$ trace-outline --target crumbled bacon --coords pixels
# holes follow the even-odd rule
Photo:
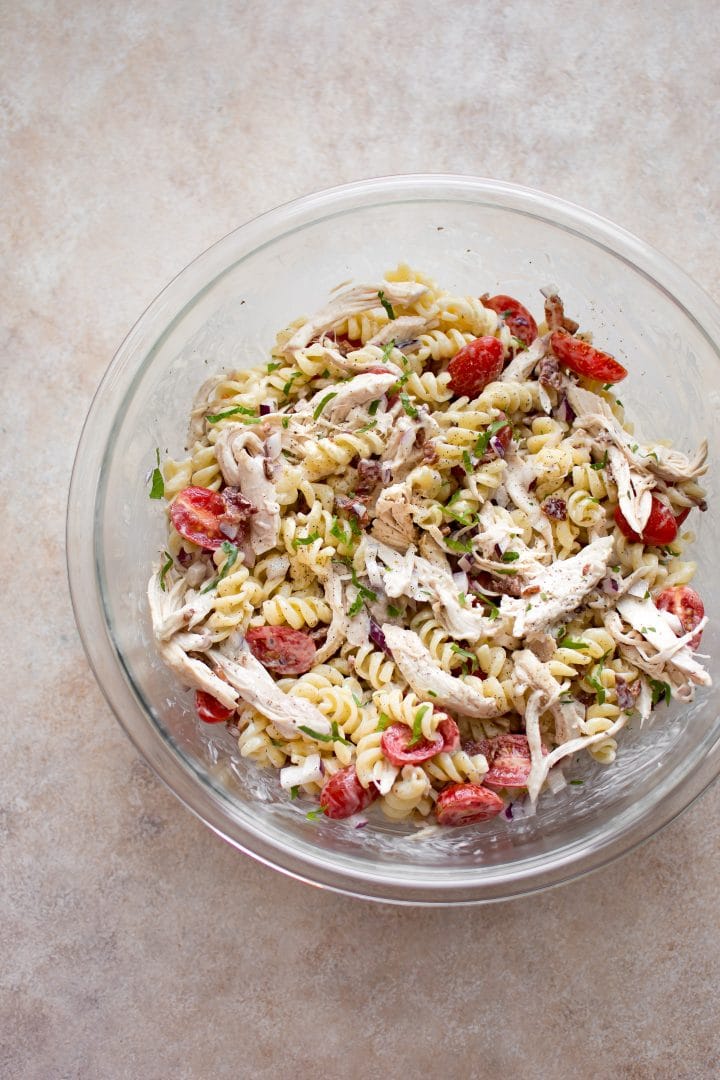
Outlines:
[[[549,518],[560,521],[566,520],[567,514],[567,507],[564,499],[554,496],[550,496],[541,505],[542,512]]]
[[[547,326],[550,332],[560,329],[564,329],[573,334],[579,329],[579,323],[565,316],[563,302],[557,293],[546,297],[544,306]]]
[[[336,508],[342,512],[352,515],[360,525],[364,526],[367,522],[368,518],[368,511],[364,501],[367,496],[363,496],[357,495],[354,499],[344,495],[336,494],[334,499]]]
[[[486,571],[480,571],[470,582],[470,588],[475,582],[481,590],[492,595],[508,595],[517,598],[522,596],[523,584],[513,576],[499,576]]]
[[[225,512],[219,518],[219,527],[221,532],[234,540],[246,538],[249,531],[251,517],[258,512],[256,507],[246,498],[238,488],[227,487],[220,493],[225,505]]]
[[[548,356],[540,361],[537,366],[536,371],[539,383],[545,387],[551,387],[561,391],[563,385],[563,379],[558,362],[554,357]]]
[[[617,702],[621,709],[626,710],[632,709],[639,694],[641,689],[641,684],[639,678],[630,684],[626,683],[623,677],[618,675],[616,678],[616,686]]]
[[[438,460],[438,453],[434,443],[431,439],[423,445],[422,457],[424,462],[430,464],[435,464]]]
[[[359,495],[369,495],[381,480],[381,467],[380,462],[369,459],[360,459],[357,464],[357,479],[356,490]]]

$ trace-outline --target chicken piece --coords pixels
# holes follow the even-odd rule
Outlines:
[[[546,664],[542,663],[531,649],[525,649],[515,654],[512,680],[515,685],[521,691],[526,687],[532,689],[525,710],[525,728],[531,759],[531,767],[527,782],[528,793],[533,804],[537,799],[543,781],[538,782],[538,777],[542,773],[543,749],[539,724],[540,715],[551,707],[559,700],[561,685],[555,680]]]
[[[507,710],[495,697],[485,697],[480,688],[482,684],[480,680],[470,677],[463,680],[452,676],[437,665],[417,634],[386,622],[382,627],[386,642],[399,669],[415,693],[424,701],[429,696],[434,705],[443,706],[460,715],[482,718],[493,718]]]
[[[413,596],[411,591],[416,550],[414,544],[408,547],[403,556],[392,547],[369,536],[363,540],[366,571],[372,586],[381,591],[388,597],[394,599],[404,595]],[[417,595],[416,599],[423,599]]]
[[[427,286],[412,282],[391,282],[383,281],[378,285],[358,285],[347,290],[339,295],[300,327],[287,342],[284,348],[286,355],[291,356],[296,350],[304,348],[313,338],[321,336],[334,328],[351,316],[381,306],[381,299],[378,293],[383,292],[384,299],[392,305],[406,306],[415,302],[428,291]]]
[[[227,688],[228,683],[236,690],[241,698],[273,723],[280,735],[287,739],[295,739],[301,726],[309,727],[318,734],[330,734],[331,726],[326,717],[310,702],[300,697],[286,695],[279,688],[266,669],[245,645],[234,658],[215,650],[208,654],[212,665],[224,675],[228,682],[216,681]]]
[[[539,590],[529,599],[503,596],[500,606],[500,614],[514,619],[513,632],[517,638],[547,630],[562,618],[579,607],[585,597],[597,584],[606,573],[613,549],[613,537],[602,537],[589,544],[576,555],[569,559],[556,561],[528,581]]]
[[[391,372],[384,374],[377,372],[367,372],[354,376],[349,382],[336,384],[336,390],[324,388],[316,393],[309,401],[308,405],[313,414],[323,401],[327,402],[322,410],[321,418],[332,424],[338,424],[345,420],[352,409],[363,406],[376,399],[382,398],[396,382],[396,376]]]
[[[560,744],[565,743],[580,736],[581,732],[580,721],[585,720],[586,710],[584,706],[575,700],[566,702],[557,701],[550,707],[555,720],[555,741]]]
[[[215,390],[223,377],[213,376],[202,383],[193,400],[188,431],[188,448],[203,437],[206,425],[205,420],[206,415],[212,411],[209,406]]]
[[[565,315],[563,302],[559,295],[557,285],[548,285],[540,290],[545,299],[544,309],[548,331],[565,330],[573,335],[578,329],[580,324]]]
[[[703,618],[699,624],[686,634],[677,636],[667,616],[669,614],[658,609],[651,598],[642,598],[628,594],[617,600],[617,612],[652,646],[653,654],[643,654],[657,666],[671,665],[675,667],[693,683],[701,685],[711,685],[712,680],[709,675],[693,655],[689,642],[707,623],[707,617]]]
[[[698,478],[707,471],[708,445],[707,439],[703,439],[694,455],[690,457],[676,450],[657,444],[652,447],[651,454],[646,460],[646,466],[650,472],[659,478],[669,483]]]
[[[323,663],[339,649],[346,639],[350,623],[350,619],[347,613],[342,579],[330,565],[327,565],[324,583],[325,600],[330,605],[332,612],[331,622],[327,629],[327,635],[324,643],[316,652],[314,661],[315,665]]]
[[[159,632],[168,622],[178,604],[178,596],[161,590],[158,573],[153,573],[148,585],[148,598],[157,651],[162,660],[177,674],[183,684],[210,694],[228,709],[235,709],[239,697],[234,689],[221,679],[217,677],[204,661],[188,655],[187,648],[197,645],[205,648],[204,635],[177,634],[167,640],[160,637]]]
[[[191,628],[207,616],[212,608],[215,597],[212,591],[204,594],[190,590],[190,597],[188,598],[186,589],[187,581],[181,577],[170,589],[163,593],[166,616],[160,621],[153,620],[153,630],[158,641],[166,641],[183,628]]]
[[[361,348],[355,348],[347,355],[343,354],[330,339],[324,339],[319,343],[315,343],[300,352],[312,351],[312,359],[317,360],[320,356],[326,360],[330,369],[351,375],[361,374],[365,371],[383,366],[397,377],[401,376],[401,368],[390,360],[385,359],[381,348],[370,348],[371,342]]]
[[[415,542],[417,535],[417,531],[413,518],[413,504],[406,484],[398,483],[382,491],[376,502],[375,518],[371,532],[375,538],[388,545],[402,551]]]
[[[267,477],[266,466],[265,443],[255,432],[247,430],[242,424],[228,424],[220,433],[215,444],[216,456],[226,483],[239,488],[258,511],[251,517],[250,547],[257,557],[277,546],[280,527],[280,510],[273,482]]]
[[[527,349],[520,351],[503,371],[499,378],[499,382],[522,382],[526,380],[535,367],[537,363],[545,357],[549,346],[549,333],[535,339]]]
[[[635,469],[631,469],[629,461],[620,449],[611,445],[607,450],[610,468],[618,490],[618,500],[620,508],[628,524],[636,533],[641,534],[648,522],[652,508],[652,490],[655,485],[654,479],[646,474],[644,475]]]
[[[530,486],[537,478],[534,461],[524,459],[511,444],[505,458],[505,473],[503,487],[509,499],[527,515],[533,527],[542,537],[549,551],[554,551],[552,529],[549,521],[542,512],[541,504],[530,492]]]
[[[528,781],[528,789],[532,802],[536,801],[539,792],[552,768],[565,758],[615,736],[627,723],[629,719],[629,714],[623,712],[607,730],[590,736],[575,737],[563,743],[550,752],[547,756],[543,755],[537,764],[537,768],[533,763]],[[531,780],[533,786],[531,793],[530,789]]]
[[[396,342],[401,342],[413,340],[427,328],[427,320],[420,316],[400,316],[382,327],[366,344],[381,346],[391,341]]]

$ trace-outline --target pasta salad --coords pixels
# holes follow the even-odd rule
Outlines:
[[[199,388],[190,417],[187,458],[156,463],[150,496],[170,502],[167,545],[148,585],[156,650],[184,684],[195,690],[198,718],[236,730],[240,755],[279,772],[280,786],[313,816],[350,817],[376,801],[387,818],[452,826],[487,820],[521,798],[531,807],[544,789],[564,786],[563,762],[580,752],[612,765],[623,729],[632,718],[642,724],[663,701],[691,702],[696,688],[711,682],[696,652],[706,620],[701,599],[689,585],[696,566],[682,557],[685,518],[706,506],[699,479],[707,469],[707,443],[689,457],[663,443],[636,441],[615,390],[628,371],[567,316],[555,287],[544,288],[544,320],[539,326],[528,309],[510,295],[454,296],[403,264],[378,283],[339,290],[319,312],[280,331],[267,363],[210,379]]]

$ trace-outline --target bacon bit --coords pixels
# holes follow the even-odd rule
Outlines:
[[[591,572],[591,568],[590,564],[587,564],[583,566],[582,571],[582,576],[586,576]]]
[[[579,329],[579,323],[565,316],[563,302],[557,292],[546,297],[544,306],[547,326],[549,331],[554,331],[560,329],[566,330],[573,335]]]
[[[565,500],[554,496],[550,496],[542,503],[541,508],[542,512],[549,518],[560,521],[567,519],[567,508]]]
[[[429,464],[435,464],[438,460],[438,453],[434,443],[430,440],[423,445],[423,451],[422,455],[423,461]]]
[[[548,356],[542,359],[539,363],[536,370],[539,383],[543,386],[561,390],[563,386],[563,377],[557,360],[553,357]]]
[[[471,580],[470,584],[472,587],[473,581],[484,591],[493,595],[507,595],[517,598],[521,598],[523,587],[519,581],[511,576],[503,577],[498,576],[486,571],[481,571]]]
[[[325,338],[333,341],[338,352],[345,357],[351,352],[356,351],[362,347],[362,342],[353,340],[343,335],[337,336],[334,331],[325,335]]]
[[[342,495],[336,495],[334,500],[336,508],[341,511],[352,515],[361,526],[367,524],[368,516],[368,511],[365,502],[366,496],[358,496],[352,498]]]
[[[370,494],[381,480],[381,466],[379,462],[368,459],[360,459],[357,465],[357,479],[356,490],[359,495],[366,496]]]
[[[540,592],[540,585],[531,585],[523,588],[521,595],[523,598],[534,595]]]
[[[628,710],[634,708],[635,700],[639,695],[641,688],[640,679],[635,680],[632,684],[628,684],[623,677],[618,675],[616,678],[616,691],[618,704],[622,710]]]
[[[250,529],[251,517],[258,512],[256,507],[246,498],[238,488],[227,487],[220,493],[225,505],[225,513],[218,518],[220,531],[226,536],[234,529],[234,539],[245,539]]]
[[[178,561],[183,568],[189,567],[192,564],[194,556],[183,548],[181,548],[178,552],[176,557]]]
[[[587,707],[596,703],[596,695],[583,690],[578,690],[574,696],[576,701]]]

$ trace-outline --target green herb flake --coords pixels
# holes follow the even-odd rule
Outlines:
[[[676,558],[680,556],[681,552],[673,549],[668,546],[664,546],[660,549],[666,556]]]
[[[611,383],[605,383],[602,387],[603,391],[608,391],[612,389],[613,384]]]
[[[412,737],[410,741],[407,745],[407,749],[411,748],[421,741],[423,737],[422,732],[422,722],[425,715],[432,706],[426,704],[421,706],[418,709],[415,714],[412,731]]]
[[[471,673],[477,669],[479,665],[477,655],[455,643],[451,645],[451,650],[462,662],[462,670],[464,674]]]
[[[388,316],[389,320],[395,320],[395,315],[394,310],[390,302],[386,298],[383,290],[379,290],[377,294],[381,304]]]
[[[282,364],[279,362],[268,362],[267,367],[267,373],[269,374],[281,368]]]
[[[393,605],[389,604],[387,606],[387,612],[390,617],[395,618],[400,617],[402,613],[400,609]]]
[[[380,404],[380,399],[374,399],[370,404],[368,408],[368,412],[370,416],[375,416],[377,412],[378,408]]]
[[[472,551],[472,540],[462,541],[454,540],[450,538],[446,538],[444,541],[445,546],[452,552],[467,553]]]
[[[408,395],[405,391],[400,394],[400,400],[405,413],[410,417],[414,419],[418,417],[418,411],[412,404]]]
[[[377,426],[377,420],[373,420],[357,430],[357,434],[363,434]]]
[[[492,422],[485,431],[479,436],[476,444],[474,453],[476,458],[482,458],[487,450],[491,440],[500,430],[509,425],[507,419],[500,419]]]
[[[653,706],[657,705],[663,699],[668,707],[671,702],[671,686],[667,682],[651,679],[649,680],[652,693],[652,702]]]
[[[510,576],[514,576],[518,571],[514,568],[503,568],[497,567],[492,571],[497,575]]]
[[[502,561],[505,563],[516,562],[519,558],[519,553],[515,551],[509,550],[503,553],[502,557]]]
[[[252,424],[257,424],[261,422],[255,411],[239,405],[215,414],[206,416],[207,421],[214,424],[223,419],[233,416],[240,416],[241,422]]]
[[[340,743],[347,746],[352,746],[352,743],[343,736],[340,732],[338,722],[334,720],[331,725],[332,737],[332,741]]]
[[[352,603],[348,610],[348,614],[351,618],[357,615],[363,606],[363,599],[362,595],[359,591],[355,599]]]
[[[569,781],[570,785],[575,786],[580,786],[584,784],[584,781],[580,779],[573,779]]]
[[[293,373],[283,387],[283,392],[285,396],[289,396],[294,382],[297,379],[302,375],[302,372],[298,371]]]
[[[547,602],[548,598],[547,594],[541,591],[540,596],[541,601]]]
[[[289,428],[290,419],[286,416],[285,415],[282,419],[281,423],[283,428],[285,429]]]
[[[606,698],[606,691],[601,681],[601,677],[605,661],[605,656],[600,661],[596,669],[596,674],[588,677],[587,682],[593,687],[596,692],[596,697],[598,705],[604,705]]]
[[[221,550],[226,554],[226,559],[218,575],[200,590],[201,595],[216,587],[227,575],[234,565],[239,555],[239,549],[233,544],[226,540],[221,544]]]
[[[320,807],[320,808],[313,810],[308,811],[305,817],[309,820],[315,820],[321,817],[325,814],[324,808]]]
[[[394,339],[382,346],[382,363],[389,363],[391,355],[395,348],[395,341]]]
[[[568,637],[564,637],[558,644],[559,648],[578,650],[584,650],[588,648],[588,644],[582,641],[573,640]]]
[[[159,448],[156,448],[156,466],[153,470],[152,475],[152,482],[149,497],[155,500],[163,498],[165,493],[164,481],[160,466],[160,455]]]
[[[617,405],[622,408],[624,408],[623,403],[621,400],[616,398],[615,400]]]
[[[463,467],[466,474],[469,475],[473,473],[473,467],[472,460],[468,451],[464,450],[462,455]]]
[[[165,577],[167,573],[173,565],[174,561],[172,556],[166,551],[163,552],[166,558],[166,562],[161,566],[159,581],[161,590],[166,592]]]
[[[459,592],[458,595],[458,603],[463,607],[467,607],[467,598],[465,592]]]
[[[469,516],[458,513],[451,509],[449,505],[444,506],[438,503],[443,513],[460,524],[466,527],[469,527],[477,523],[477,518],[475,514]]]
[[[381,732],[387,729],[387,728],[392,722],[391,718],[382,711],[379,715],[378,723],[376,729],[377,732]]]
[[[352,697],[356,705],[360,708],[362,708],[364,704],[362,700],[359,696],[354,693],[352,693]]]
[[[304,725],[299,725],[298,730],[308,735],[312,738],[320,742],[329,743],[333,741],[333,734],[324,734],[316,732],[314,729]]]
[[[314,531],[306,537],[296,537],[292,543],[294,548],[296,549],[300,546],[309,546],[321,537],[317,531]]]
[[[637,443],[636,443],[631,446],[631,452],[635,453],[636,452],[637,452],[639,447]]]
[[[595,462],[590,465],[590,468],[595,471],[599,471],[606,468],[608,463],[608,453],[607,448],[604,453],[603,458],[599,461]]]
[[[330,392],[322,398],[322,399],[316,407],[313,413],[314,420],[318,419],[326,406],[331,400],[337,396],[337,392]]]
[[[437,697],[437,693],[435,691],[431,690],[427,690],[426,692],[427,696],[429,696],[435,698]]]
[[[290,796],[291,800],[297,799],[299,795],[299,785],[293,785],[290,790]]]

